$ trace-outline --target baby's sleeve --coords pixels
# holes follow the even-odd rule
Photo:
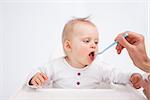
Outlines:
[[[32,71],[27,77],[26,84],[28,87],[35,88],[40,88],[29,84],[30,81],[35,74],[39,72],[40,74],[42,72],[43,73],[48,77],[48,81],[51,81],[52,80],[53,70],[52,66],[53,68],[53,66],[51,62],[46,63],[43,67],[36,68],[38,69]],[[46,83],[45,85],[47,85]]]
[[[101,65],[102,66],[101,70],[103,70],[100,72],[104,73],[102,75],[102,79],[104,82],[118,84],[127,84],[131,82],[129,81],[132,74],[131,72],[126,72],[122,70],[116,68],[108,64],[103,62]]]

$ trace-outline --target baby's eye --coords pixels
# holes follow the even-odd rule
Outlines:
[[[96,41],[95,44],[98,44],[98,41]]]
[[[88,40],[83,40],[84,43],[89,43],[91,41],[87,39]]]

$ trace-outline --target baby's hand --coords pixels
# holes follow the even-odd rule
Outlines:
[[[43,73],[42,73],[39,72],[35,74],[29,82],[29,85],[37,86],[41,86],[46,82],[44,81],[48,80],[48,77]]]
[[[143,87],[143,91],[145,95],[147,98],[147,100],[150,100],[150,81],[149,81],[145,79],[143,82],[142,87]]]
[[[143,80],[141,75],[139,73],[135,73],[131,75],[133,76],[130,77],[130,82],[132,83],[133,87],[137,89],[141,88],[141,84]]]

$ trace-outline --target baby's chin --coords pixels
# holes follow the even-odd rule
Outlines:
[[[89,61],[84,65],[86,66],[91,65],[94,60],[95,59]]]

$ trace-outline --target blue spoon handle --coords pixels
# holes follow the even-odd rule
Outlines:
[[[97,53],[97,55],[102,54],[103,53],[114,45],[118,43],[118,41],[114,41],[114,42],[104,49],[100,52]],[[126,38],[128,35],[128,31],[126,31],[124,35],[123,33],[123,37]]]

